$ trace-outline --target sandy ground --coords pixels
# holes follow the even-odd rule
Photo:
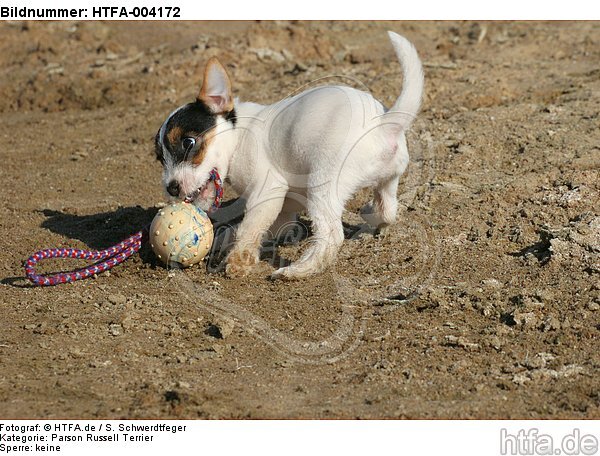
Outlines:
[[[212,23],[4,22],[0,24],[0,180],[2,184],[0,256],[2,330],[0,334],[0,409],[4,418],[600,418],[600,178],[600,23],[286,22]],[[164,199],[151,141],[168,112],[196,95],[205,61],[214,54],[227,64],[238,97],[269,104],[320,78],[366,88],[389,107],[401,90],[400,69],[384,32],[391,28],[415,42],[426,67],[426,93],[423,110],[409,135],[412,162],[398,191],[401,208],[398,221],[381,240],[362,225],[356,211],[370,198],[367,190],[356,195],[344,216],[348,235],[335,268],[319,276],[292,284],[267,280],[272,263],[297,257],[308,241],[266,250],[261,272],[243,279],[228,279],[219,272],[218,251],[210,264],[180,272],[163,268],[148,249],[108,274],[82,282],[44,289],[27,286],[21,264],[34,250],[49,247],[99,248],[109,246],[148,223]],[[234,204],[218,215],[224,223],[236,217]],[[71,262],[47,264],[45,271],[75,266]]]

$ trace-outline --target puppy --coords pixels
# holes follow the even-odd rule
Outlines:
[[[156,135],[156,155],[163,165],[163,183],[169,195],[180,200],[194,195],[195,203],[207,211],[212,201],[214,186],[208,177],[214,167],[246,201],[245,215],[236,233],[235,243],[227,259],[226,272],[230,275],[245,275],[259,260],[259,248],[266,235],[294,220],[297,212],[305,209],[312,220],[314,237],[299,260],[274,272],[274,278],[301,278],[320,272],[333,262],[343,241],[342,212],[347,201],[361,188],[374,188],[374,198],[361,211],[362,218],[375,228],[383,228],[395,221],[397,209],[396,193],[399,179],[407,167],[409,158],[405,135],[420,107],[424,82],[421,62],[413,45],[395,32],[387,32],[403,69],[403,90],[389,111],[368,93],[344,86],[325,86],[313,88],[268,106],[233,99],[230,77],[217,58],[211,58],[206,65],[202,87],[196,100],[179,108],[169,115]]]

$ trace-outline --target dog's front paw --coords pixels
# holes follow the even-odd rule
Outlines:
[[[227,277],[232,278],[238,278],[245,277],[249,272],[249,267],[236,264],[232,263],[228,263],[225,268],[225,273]]]
[[[284,280],[296,280],[305,278],[317,272],[305,268],[297,267],[293,264],[290,266],[280,268],[275,271],[271,273],[271,278],[275,280],[279,279]]]
[[[233,250],[227,260],[227,264],[225,270],[227,277],[243,277],[249,274],[253,267],[257,264],[259,259],[258,252],[254,252],[249,250]]]
[[[389,225],[381,225],[381,226],[375,229],[373,235],[375,239],[381,240],[385,239],[388,234],[389,230]]]
[[[290,267],[283,267],[278,269],[271,273],[271,279],[275,280],[284,279],[282,280],[289,279],[293,279],[293,274],[290,273],[289,268]]]

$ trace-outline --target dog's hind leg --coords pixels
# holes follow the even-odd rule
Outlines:
[[[371,226],[376,229],[381,230],[385,228],[396,221],[398,207],[398,203],[396,194],[399,180],[399,176],[395,176],[382,183],[374,189],[374,196],[373,200],[364,206],[360,212],[361,217]]]

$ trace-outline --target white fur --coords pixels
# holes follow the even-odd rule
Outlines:
[[[408,40],[392,32],[388,33],[403,69],[403,91],[391,110],[386,112],[383,106],[368,93],[344,86],[317,87],[269,106],[236,102],[237,124],[234,129],[226,122],[218,122],[216,138],[203,163],[196,167],[185,165],[168,172],[168,178],[177,178],[181,183],[183,193],[190,192],[207,180],[211,168],[216,167],[223,178],[228,177],[232,185],[246,200],[246,214],[236,234],[236,242],[229,257],[228,273],[244,273],[244,268],[258,262],[260,243],[270,228],[292,218],[294,213],[305,207],[312,221],[314,236],[300,260],[273,273],[273,277],[304,277],[322,270],[332,263],[344,238],[341,219],[344,206],[357,190],[367,187],[374,188],[374,200],[361,210],[361,215],[371,225],[381,228],[395,221],[397,208],[396,191],[399,177],[406,169],[409,159],[405,135],[419,109],[423,90],[422,66],[415,49]]]

